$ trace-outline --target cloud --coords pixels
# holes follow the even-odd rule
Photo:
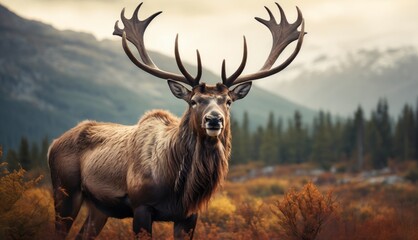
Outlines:
[[[232,69],[239,64],[242,53],[242,36],[247,35],[249,54],[248,70],[253,71],[263,63],[271,47],[271,36],[267,29],[262,25],[254,20],[255,16],[269,18],[264,6],[268,6],[277,17],[278,13],[273,1],[269,0],[252,1],[230,0],[213,0],[209,1],[195,0],[151,0],[145,1],[139,15],[142,19],[160,10],[165,12],[152,22],[146,34],[147,48],[157,50],[168,55],[173,55],[174,36],[180,33],[180,47],[185,60],[195,63],[195,49],[199,48],[205,65],[218,73],[222,59],[227,58],[227,63]],[[307,1],[297,0],[295,1],[280,1],[290,22],[296,18],[295,6],[299,6],[305,16],[307,35],[301,52],[296,61],[311,61],[321,54],[328,53],[335,53],[354,50],[358,48],[387,47],[403,45],[418,45],[418,32],[414,31],[418,18],[416,11],[418,7],[418,1],[412,0],[383,1],[379,0],[348,0],[344,1],[326,0],[315,0]],[[126,6],[126,15],[130,17],[139,1],[125,0],[114,1],[110,0],[1,0],[4,4],[25,17],[44,21],[60,29],[70,29],[78,31],[91,32],[100,39],[105,38],[117,39],[112,36],[114,22],[118,19],[122,8]]]

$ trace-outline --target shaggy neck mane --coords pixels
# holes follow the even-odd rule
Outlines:
[[[186,214],[199,211],[202,207],[206,206],[211,197],[216,190],[222,183],[225,178],[228,171],[228,163],[231,147],[231,138],[230,134],[229,123],[225,124],[225,128],[220,136],[216,138],[207,136],[201,136],[191,127],[190,120],[190,115],[187,111],[182,119],[177,133],[174,137],[173,145],[175,146],[170,149],[172,158],[171,160],[174,166],[172,166],[175,181],[174,186],[175,193],[179,198],[179,203],[184,210]]]

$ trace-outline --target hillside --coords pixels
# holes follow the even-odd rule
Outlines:
[[[331,111],[332,113],[344,115],[351,115],[360,103],[367,113],[376,108],[377,103],[379,98],[385,98],[388,100],[390,111],[393,116],[398,116],[405,103],[416,105],[418,98],[418,55],[417,50],[411,47],[400,47],[386,50],[360,50],[341,57],[332,57],[324,55],[316,59],[316,61],[306,65],[300,73],[290,81],[273,83],[279,94],[289,99],[314,109],[322,109]]]
[[[110,121],[125,124],[135,124],[140,116],[146,111],[155,108],[167,109],[178,115],[185,111],[186,104],[172,96],[165,81],[151,76],[136,68],[124,54],[119,39],[112,41],[98,41],[90,34],[67,31],[59,31],[46,24],[21,18],[0,5],[0,96],[0,144],[6,148],[16,147],[21,136],[26,136],[32,141],[38,141],[47,134],[52,139],[84,119],[91,119],[99,121]],[[312,119],[314,112],[254,86],[248,97],[232,106],[233,116],[240,119],[244,111],[248,111],[253,127],[266,123],[268,112],[273,111],[277,117],[290,118],[297,108],[306,120]],[[173,58],[152,52],[152,57],[161,68],[170,71],[178,71]],[[203,80],[210,83],[215,83],[219,77],[205,70]],[[113,26],[109,26],[109,37],[113,30]],[[190,65],[185,65],[189,69],[196,69]]]

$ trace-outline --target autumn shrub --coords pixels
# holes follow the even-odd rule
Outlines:
[[[50,219],[51,199],[49,191],[42,189],[37,189],[33,187],[43,178],[39,177],[34,179],[26,179],[26,171],[21,168],[12,172],[9,172],[6,167],[7,163],[2,163],[0,166],[3,170],[1,174],[0,183],[0,239],[32,239],[42,232],[40,231],[48,227]]]
[[[241,228],[242,224],[236,220],[237,214],[237,208],[230,198],[224,192],[215,196],[210,202],[207,208],[201,212],[199,218],[195,235],[197,239],[239,239],[236,234],[237,230]]]
[[[407,180],[412,182],[413,183],[418,183],[418,166],[416,166],[416,167],[408,171],[406,175],[405,174],[405,179],[407,179]]]
[[[335,239],[346,240],[357,239],[380,240],[403,239],[401,240],[417,239],[418,235],[418,228],[415,226],[418,221],[418,189],[415,185],[408,183],[403,183],[394,185],[380,184],[368,185],[364,183],[355,183],[337,187],[334,194],[338,195],[341,202],[341,207],[338,212],[338,216],[328,223],[325,228],[319,235],[319,239]]]
[[[249,191],[246,182],[232,182],[228,181],[224,184],[223,189],[223,190],[227,195],[230,199],[239,200],[249,195]]]
[[[284,189],[283,185],[278,179],[272,178],[259,178],[246,182],[246,184],[248,191],[251,196],[260,197],[267,197],[275,195],[279,195],[284,193]]]
[[[224,194],[220,194],[213,199],[206,210],[201,213],[197,226],[196,233],[196,239],[222,239],[229,240],[264,239],[270,239],[268,233],[273,222],[272,219],[272,215],[269,211],[269,205],[265,203],[262,199],[247,195],[246,198],[232,199]]]
[[[200,212],[195,232],[195,239],[216,240],[279,239],[290,240],[294,239],[349,240],[354,239],[385,240],[398,239],[413,240],[418,239],[418,190],[417,185],[407,181],[393,185],[385,184],[371,184],[365,181],[348,183],[333,186],[333,192],[323,194],[310,182],[303,187],[302,182],[308,177],[292,175],[289,167],[282,171],[290,174],[286,176],[280,175],[280,179],[263,177],[251,179],[241,182],[226,182],[221,193],[216,194],[205,209]],[[0,165],[0,239],[53,239],[54,221],[53,201],[50,187],[39,185],[40,178],[34,176],[39,173],[33,172],[29,174],[22,169],[9,172],[5,163]],[[132,228],[132,218],[122,219],[109,218],[97,240],[118,240],[135,238]],[[173,239],[173,222],[165,223],[155,222],[153,226],[153,239]],[[67,239],[74,239],[87,217],[87,208],[83,206]],[[298,189],[282,194],[290,185]],[[331,185],[319,185],[322,191]],[[333,196],[338,196],[339,206]]]
[[[230,198],[239,201],[243,201],[247,198],[251,197],[260,198],[267,198],[276,197],[282,195],[289,185],[289,180],[280,178],[257,177],[253,179],[237,182],[233,182],[227,181],[223,189]],[[291,183],[295,185],[295,182]]]
[[[243,219],[244,223],[241,228],[247,230],[248,234],[246,235],[247,239],[269,239],[268,233],[269,231],[269,222],[271,215],[269,215],[268,207],[261,199],[253,198],[249,198],[243,202],[239,205],[238,212],[238,216]]]
[[[278,218],[278,223],[280,227],[280,234],[284,239],[311,240],[315,239],[323,226],[337,208],[337,205],[330,191],[325,195],[321,194],[320,192],[313,183],[310,182],[305,185],[301,191],[297,192],[293,190],[285,194],[283,200],[276,202],[275,206],[272,210],[274,215]]]
[[[241,179],[244,175],[244,177],[249,175],[254,169],[258,169],[263,167],[264,166],[263,162],[259,161],[250,161],[249,163],[243,164],[232,165],[228,173],[228,179],[230,180],[234,180]]]
[[[210,223],[215,224],[219,227],[224,227],[227,222],[231,220],[231,217],[235,214],[236,208],[236,207],[232,202],[230,198],[224,194],[220,194],[211,200],[206,211],[202,214],[200,218],[201,218],[202,222],[212,222]]]
[[[386,205],[384,201],[380,201],[364,205],[360,204],[360,206],[356,208],[352,206],[345,206],[342,210],[341,216],[328,223],[325,230],[320,233],[320,239],[333,239],[346,240],[357,239],[380,240],[390,240],[394,239],[411,240],[417,239],[418,235],[418,229],[415,227],[418,220],[417,211],[417,207],[409,208],[396,208]]]
[[[153,224],[153,238],[156,239],[172,239],[173,237],[173,231],[174,223],[170,222],[157,222]],[[133,225],[129,225],[130,228]]]

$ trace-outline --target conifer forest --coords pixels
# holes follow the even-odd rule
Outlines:
[[[381,99],[372,113],[365,113],[360,105],[349,118],[336,117],[326,112],[319,112],[311,124],[304,122],[301,114],[296,111],[291,119],[279,119],[270,113],[267,124],[251,130],[249,126],[251,121],[245,112],[242,122],[232,120],[233,148],[227,181],[201,214],[197,225],[195,239],[412,239],[416,239],[418,232],[416,226],[418,219],[418,141],[418,108],[406,104],[399,116],[390,116],[388,103]],[[0,188],[1,203],[0,216],[0,236],[4,239],[45,239],[54,237],[54,217],[53,202],[46,156],[50,140],[47,136],[38,143],[30,142],[23,136],[19,148],[2,153]],[[135,238],[131,229],[132,219],[110,219],[98,239],[130,239]],[[155,223],[153,239],[172,239],[172,223]],[[75,220],[75,227],[70,234],[70,239],[74,238],[86,217],[86,209],[82,207],[80,216]]]

